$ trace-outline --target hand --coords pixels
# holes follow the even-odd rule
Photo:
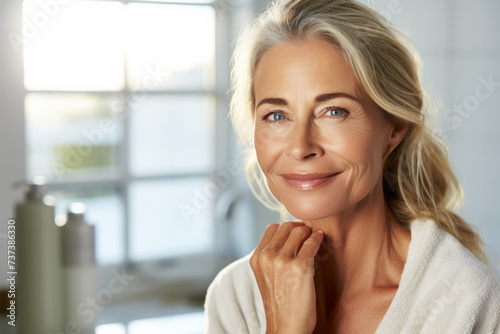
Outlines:
[[[318,251],[323,238],[323,232],[312,233],[311,229],[302,222],[285,222],[280,224],[272,224],[267,227],[261,240],[250,259],[250,264],[256,278],[263,301],[266,317],[267,329],[266,333],[308,334],[312,333],[316,325],[316,296],[314,282],[314,257]]]

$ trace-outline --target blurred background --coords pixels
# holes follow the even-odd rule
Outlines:
[[[47,193],[55,198],[56,217],[64,216],[71,202],[83,202],[87,205],[86,219],[96,227],[96,257],[99,273],[99,289],[105,290],[116,273],[125,270],[131,277],[124,288],[96,308],[97,334],[174,333],[201,333],[204,325],[203,303],[207,287],[221,268],[248,253],[256,246],[267,224],[278,221],[278,216],[254,200],[245,182],[241,150],[228,118],[229,63],[235,40],[242,26],[268,5],[266,0],[107,1],[91,0],[4,0],[0,6],[0,152],[0,290],[7,290],[7,222],[13,215],[14,204],[21,200],[24,189],[13,189],[14,182],[45,177]],[[425,83],[433,96],[442,102],[436,128],[449,144],[450,157],[465,191],[464,205],[460,212],[477,229],[487,245],[487,253],[499,273],[500,235],[500,213],[496,208],[500,194],[500,109],[500,41],[498,37],[500,2],[495,0],[470,1],[466,0],[376,0],[361,2],[371,5],[409,33],[423,59]]]

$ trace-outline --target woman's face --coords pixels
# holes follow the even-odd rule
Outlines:
[[[254,79],[255,105],[255,145],[258,162],[267,179],[270,190],[294,217],[304,220],[320,219],[352,209],[378,188],[382,191],[383,158],[389,146],[392,150],[400,141],[405,134],[394,134],[394,127],[383,119],[380,109],[359,87],[353,71],[333,45],[317,39],[305,42],[288,42],[279,45],[266,52],[259,63]]]

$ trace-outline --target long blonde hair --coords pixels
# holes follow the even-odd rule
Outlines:
[[[253,85],[254,73],[263,54],[273,47],[287,41],[321,38],[333,44],[344,56],[353,69],[359,83],[375,103],[382,108],[384,117],[389,121],[402,121],[410,124],[404,140],[387,157],[384,167],[383,183],[385,200],[396,220],[405,227],[415,219],[432,219],[442,229],[454,236],[480,260],[487,264],[483,241],[470,225],[454,212],[459,208],[462,197],[462,190],[449,161],[446,144],[429,126],[428,121],[437,109],[422,86],[422,69],[420,57],[406,34],[376,11],[353,0],[277,0],[269,6],[267,10],[251,23],[240,35],[233,59],[233,66],[231,80],[233,92],[230,115],[236,130],[249,149],[246,166],[247,179],[254,194],[268,208],[282,212],[284,208],[270,193],[265,178],[258,165],[253,144],[253,127],[255,104]]]

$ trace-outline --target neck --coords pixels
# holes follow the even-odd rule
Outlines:
[[[325,237],[321,247],[316,257],[316,272],[315,279],[318,285],[340,297],[363,291],[393,287],[397,288],[406,259],[411,233],[399,224],[394,218],[385,203],[381,185],[355,206],[336,215],[319,220],[304,222],[315,231],[319,229],[324,231]]]

